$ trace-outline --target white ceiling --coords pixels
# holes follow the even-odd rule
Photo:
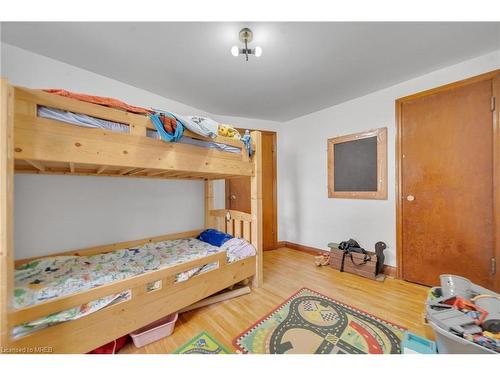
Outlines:
[[[334,105],[339,103],[500,48],[500,23],[238,23],[208,22],[194,23],[138,23],[134,22],[118,23],[2,23],[2,41],[91,71],[153,92],[215,114],[284,121]],[[254,41],[251,46],[260,45],[263,49],[262,58],[251,57],[247,63],[242,56],[235,58],[230,53],[230,47],[238,43],[238,30],[248,25],[254,32]]]

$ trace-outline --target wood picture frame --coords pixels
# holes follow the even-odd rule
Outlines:
[[[385,127],[353,134],[331,138],[327,142],[328,188],[328,198],[334,198],[369,199],[374,199],[383,200],[387,199],[387,128]],[[356,141],[376,137],[376,148],[377,152],[376,159],[377,179],[376,183],[377,189],[368,191],[339,191],[335,189],[335,145],[348,142]]]

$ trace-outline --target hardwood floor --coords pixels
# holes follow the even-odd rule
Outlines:
[[[424,302],[429,288],[400,280],[388,278],[383,282],[374,281],[346,273],[341,273],[329,267],[317,268],[314,264],[314,257],[306,253],[286,248],[264,252],[264,284],[262,288],[254,290],[250,294],[181,314],[177,322],[174,333],[170,336],[139,349],[129,342],[119,353],[170,353],[202,331],[206,331],[230,350],[234,350],[231,341],[239,334],[260,318],[267,314],[296,291],[304,287],[312,289],[340,301],[405,327],[414,333],[432,338],[432,332],[423,323]]]

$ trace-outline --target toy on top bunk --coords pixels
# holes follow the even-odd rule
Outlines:
[[[162,140],[169,142],[177,142],[182,136],[182,128],[184,127],[192,132],[202,136],[210,138],[224,137],[242,141],[250,156],[254,153],[251,147],[250,134],[248,130],[245,131],[245,135],[242,137],[238,131],[232,126],[225,124],[221,124],[209,118],[197,116],[182,116],[170,112],[157,110],[155,114],[150,114],[149,116],[156,128]],[[161,116],[165,116],[177,121],[177,129],[173,133],[165,129],[164,122],[161,121]]]
[[[238,140],[241,140],[241,136],[239,132],[233,127],[231,125],[223,124],[219,124],[218,127],[218,135],[221,136],[231,138]]]
[[[237,140],[241,140],[242,138],[238,131],[233,126],[219,123],[207,117],[195,116],[183,116],[167,111],[155,110],[156,114],[150,114],[149,116],[159,132],[166,131],[167,133],[166,139],[162,138],[163,140],[170,141],[170,137],[174,136],[171,128],[165,128],[165,121],[159,121],[164,117],[171,119],[196,134],[210,138],[215,138],[219,136]],[[168,127],[170,124],[166,123]]]

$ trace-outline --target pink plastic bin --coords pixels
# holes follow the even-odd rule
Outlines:
[[[173,313],[138,330],[130,333],[135,346],[139,348],[158,340],[168,336],[172,334],[174,330],[175,324],[178,318],[178,313]]]

